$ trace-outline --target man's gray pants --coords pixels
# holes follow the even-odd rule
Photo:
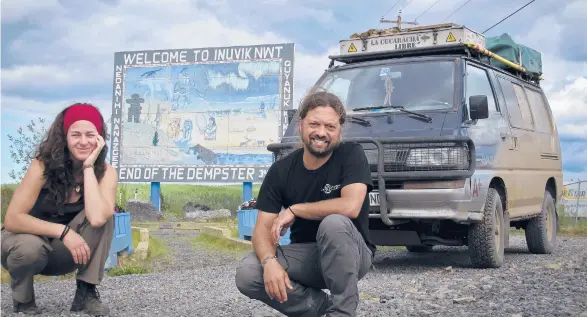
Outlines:
[[[359,232],[348,217],[334,214],[324,218],[319,227],[315,243],[295,243],[281,247],[282,251],[278,249],[278,260],[287,272],[294,289],[288,290],[287,301],[283,303],[270,299],[265,290],[263,275],[263,269],[255,253],[251,252],[242,260],[237,269],[235,279],[236,285],[240,292],[249,298],[261,301],[280,312],[288,316],[355,316],[359,301],[358,281],[364,277],[371,267],[372,263],[372,254]],[[330,298],[323,290],[328,289],[331,294]]]

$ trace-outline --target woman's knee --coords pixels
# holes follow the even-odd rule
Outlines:
[[[4,241],[3,242],[2,252],[3,252],[2,258],[7,260],[4,263],[7,269],[13,269],[17,267],[30,266],[32,265],[37,266],[47,261],[48,253],[47,248],[51,248],[46,241],[36,235],[28,234],[17,234]]]

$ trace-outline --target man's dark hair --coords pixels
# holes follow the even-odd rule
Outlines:
[[[316,92],[312,92],[306,96],[302,102],[298,112],[300,120],[304,119],[307,115],[309,111],[317,107],[322,107],[329,106],[333,108],[338,115],[340,124],[343,125],[346,119],[346,110],[341,101],[335,94],[324,91],[318,91]]]

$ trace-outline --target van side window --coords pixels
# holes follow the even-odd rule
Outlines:
[[[530,106],[534,115],[536,131],[543,133],[550,134],[554,131],[549,109],[547,107],[543,97],[541,93],[533,89],[525,88],[526,93],[528,97]]]
[[[469,96],[478,95],[483,95],[487,96],[488,102],[489,117],[494,113],[499,112],[496,104],[492,88],[490,84],[487,72],[483,69],[471,65],[467,65],[466,92],[466,101],[468,105]]]
[[[498,75],[498,80],[502,89],[503,94],[506,102],[508,112],[511,125],[516,128],[532,130],[533,129],[531,120],[529,121],[528,115],[524,116],[520,108],[524,105],[520,105],[518,96],[514,87],[514,85],[520,88],[521,87],[502,77]],[[529,113],[529,109],[528,110],[524,112],[527,114]],[[524,101],[525,97],[521,100]],[[526,107],[528,106],[526,101]]]
[[[522,118],[527,126],[529,125],[528,129],[534,129],[534,122],[527,97],[522,86],[514,83],[512,83],[516,96],[518,100],[518,104],[520,108]]]

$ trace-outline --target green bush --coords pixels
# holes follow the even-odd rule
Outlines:
[[[1,207],[1,222],[4,223],[5,216],[9,205],[15,190],[16,190],[16,185],[1,185],[0,193]]]

